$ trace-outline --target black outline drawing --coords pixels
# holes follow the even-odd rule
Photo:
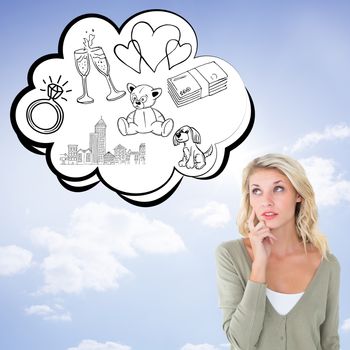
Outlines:
[[[158,205],[167,200],[177,189],[181,184],[184,174],[176,181],[172,183],[175,174],[180,172],[175,167],[167,179],[158,187],[149,191],[135,193],[118,189],[106,182],[100,172],[99,168],[95,167],[91,172],[85,175],[77,177],[71,177],[60,172],[52,162],[51,156],[53,146],[53,142],[40,142],[27,137],[20,128],[17,122],[17,109],[23,97],[31,91],[36,89],[33,79],[34,73],[38,66],[44,62],[53,59],[64,59],[63,50],[64,41],[68,33],[75,24],[82,20],[95,18],[105,21],[115,29],[117,33],[121,33],[124,27],[136,17],[150,12],[153,14],[158,12],[161,17],[164,13],[174,15],[182,19],[192,30],[195,36],[196,41],[198,42],[195,30],[189,22],[177,13],[165,10],[159,10],[153,9],[136,13],[127,19],[119,27],[109,18],[99,14],[93,13],[84,14],[75,18],[65,26],[59,39],[57,53],[47,54],[37,59],[30,67],[27,75],[28,85],[19,92],[12,103],[10,113],[12,126],[23,146],[33,153],[42,155],[44,156],[50,170],[56,175],[58,180],[63,187],[73,192],[82,192],[90,189],[101,183],[109,189],[117,194],[123,199],[130,204],[142,207],[150,207]],[[246,91],[248,98],[248,107],[250,111],[245,128],[239,135],[237,139],[225,147],[222,162],[218,168],[213,173],[195,178],[206,180],[212,179],[220,175],[227,165],[230,155],[230,151],[236,148],[246,140],[253,128],[255,120],[255,109],[253,100],[249,92],[246,87]],[[170,189],[160,195],[153,195],[164,188]],[[197,50],[194,54],[194,58],[196,58]]]
[[[47,89],[39,89],[42,91],[47,91],[48,99],[41,99],[35,100],[27,107],[26,114],[27,121],[31,128],[36,131],[43,134],[50,134],[55,132],[60,129],[64,119],[64,112],[60,104],[56,100],[61,97],[63,100],[67,101],[67,99],[61,96],[64,91],[62,86],[66,85],[69,82],[67,81],[61,86],[59,83],[62,76],[60,75],[58,79],[57,83],[53,83],[51,76],[49,76],[50,82],[47,87]],[[57,118],[55,124],[49,128],[45,128],[41,127],[34,122],[33,117],[33,112],[36,107],[43,104],[46,104],[54,108]],[[73,90],[67,90],[64,92],[70,92]],[[45,80],[42,81],[46,84]]]
[[[140,143],[138,151],[131,151],[131,149],[127,150],[127,148],[120,144],[114,148],[114,155],[110,151],[106,152],[106,146],[107,136],[106,132],[107,126],[105,122],[102,118],[95,124],[95,131],[89,134],[89,148],[85,149],[79,148],[78,144],[67,144],[68,152],[60,155],[61,165],[103,165],[126,164],[130,164],[130,159],[133,155],[135,164],[146,164],[146,143]]]
[[[130,99],[135,109],[126,118],[120,117],[118,120],[118,129],[123,136],[132,135],[139,133],[152,133],[166,138],[173,130],[174,122],[171,118],[165,119],[162,113],[153,107],[156,101],[160,96],[162,92],[162,88],[152,88],[151,86],[144,84],[136,86],[129,82],[126,87],[130,94]]]
[[[168,92],[177,107],[181,107],[194,102],[202,98],[213,95],[227,89],[227,73],[214,61],[212,61],[201,65],[173,77],[167,79],[168,88]]]
[[[82,78],[83,95],[76,99],[78,103],[87,104],[93,103],[94,99],[88,95],[87,82],[87,76],[89,75],[91,67],[90,59],[97,71],[105,77],[110,91],[109,95],[106,96],[106,100],[113,101],[121,98],[127,93],[124,91],[120,91],[116,89],[110,76],[110,65],[108,60],[102,47],[98,46],[92,47],[95,35],[89,33],[89,39],[84,38],[84,48],[79,49],[74,51],[74,59],[76,68],[79,74]]]
[[[177,26],[170,24],[165,24],[160,26],[155,29],[147,22],[141,21],[134,25],[131,31],[131,39],[127,45],[119,44],[115,46],[114,51],[118,59],[127,66],[140,74],[141,72],[141,61],[143,60],[150,69],[155,72],[160,63],[166,59],[168,64],[168,69],[170,70],[188,59],[192,52],[192,45],[189,43],[180,43],[181,37],[181,31]],[[142,52],[142,44],[145,38],[138,38],[134,31],[139,30],[139,32],[144,33],[150,30],[152,34],[151,35],[152,40],[157,40],[156,36],[159,35],[162,30],[168,30],[168,35],[173,31],[176,33],[173,37],[165,39],[167,40],[160,46],[158,41],[156,47],[160,47],[160,51],[165,56],[158,57],[158,60],[152,64],[151,59],[154,59],[154,51],[150,57],[145,56],[145,52]],[[136,67],[133,58],[135,61],[135,51],[138,55]],[[175,56],[174,52],[178,53],[178,59],[170,59]],[[179,54],[181,49],[185,54]],[[138,29],[142,26],[145,26],[145,28]]]
[[[125,65],[132,69],[137,73],[141,73],[141,64],[142,56],[138,53],[140,52],[140,48],[136,49],[136,45],[140,46],[137,42],[130,40],[127,46],[120,44],[116,45],[114,49],[114,52],[118,59]],[[136,67],[133,63],[133,58],[137,60]],[[134,52],[131,51],[134,50]],[[116,52],[118,51],[119,53]]]
[[[211,144],[207,151],[203,152],[197,145],[201,143],[201,137],[199,132],[193,127],[186,125],[178,129],[175,133],[173,137],[173,142],[174,146],[176,146],[183,142],[183,158],[177,163],[181,167],[185,167],[189,169],[193,169],[194,168],[198,170],[202,169],[206,164],[206,158],[212,154],[213,150],[213,146]]]

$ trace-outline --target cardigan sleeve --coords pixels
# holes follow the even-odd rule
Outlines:
[[[266,284],[256,282],[249,280],[245,287],[242,283],[238,275],[234,261],[225,247],[221,245],[216,249],[217,275],[217,281],[219,296],[219,305],[223,312],[223,328],[229,341],[236,350],[247,350],[254,349],[262,329],[265,312],[266,294]]]
[[[340,266],[338,261],[334,255],[330,255],[331,265],[329,285],[328,286],[328,290],[325,321],[323,323],[320,328],[321,345],[323,350],[339,350],[340,346],[339,341],[338,327],[339,319],[339,297],[340,275]]]

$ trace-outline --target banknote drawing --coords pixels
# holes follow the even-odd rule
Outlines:
[[[177,107],[183,106],[187,104],[192,103],[202,98],[213,95],[227,89],[227,73],[215,62],[213,61],[196,67],[167,80],[168,84],[168,91]]]

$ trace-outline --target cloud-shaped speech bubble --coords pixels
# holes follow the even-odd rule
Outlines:
[[[16,96],[11,109],[12,124],[21,142],[31,151],[45,155],[49,167],[64,187],[74,191],[86,190],[101,182],[129,202],[141,206],[148,206],[161,203],[175,191],[184,176],[202,179],[214,178],[225,168],[230,151],[245,140],[254,124],[254,109],[252,100],[239,75],[231,65],[218,57],[210,56],[197,56],[197,37],[191,25],[177,14],[160,10],[140,13],[128,19],[120,28],[108,18],[94,14],[78,17],[66,26],[59,41],[58,54],[51,54],[40,58],[31,66],[28,76],[29,85]]]

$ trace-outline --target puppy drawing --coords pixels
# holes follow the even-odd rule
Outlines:
[[[125,136],[140,133],[152,133],[160,136],[167,137],[173,129],[174,123],[171,118],[165,119],[161,112],[152,107],[160,96],[162,92],[162,88],[153,88],[150,86],[145,84],[137,86],[130,83],[126,85],[130,95],[130,99],[132,104],[135,109],[125,118],[118,118],[118,128],[121,134]]]
[[[183,142],[183,158],[177,163],[181,167],[185,167],[189,169],[202,169],[206,164],[206,158],[212,154],[213,150],[212,144],[207,151],[203,152],[198,148],[197,144],[201,144],[201,138],[199,132],[194,128],[186,125],[182,127],[176,131],[173,137],[173,144],[176,146]]]

